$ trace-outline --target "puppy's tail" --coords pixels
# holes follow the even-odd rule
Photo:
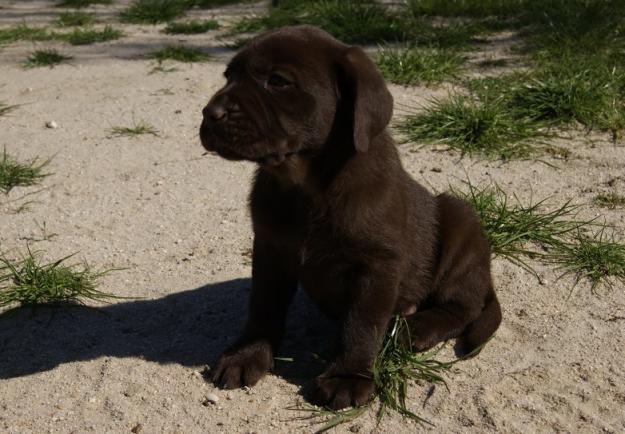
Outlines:
[[[486,303],[481,313],[478,318],[469,324],[465,329],[459,340],[460,346],[460,353],[466,357],[472,357],[478,354],[484,345],[492,336],[498,328],[501,322],[502,316],[500,306],[494,291],[491,287],[487,298]]]

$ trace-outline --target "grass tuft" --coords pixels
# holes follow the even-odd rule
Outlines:
[[[149,134],[154,136],[158,136],[158,130],[154,127],[143,121],[140,122],[131,127],[114,127],[109,130],[111,134],[116,137],[124,136],[133,137],[135,136]]]
[[[169,34],[198,34],[202,33],[219,28],[218,22],[214,20],[192,20],[194,21],[180,22],[174,22],[168,23],[166,27],[162,32]]]
[[[86,29],[76,29],[70,33],[61,36],[61,38],[66,39],[71,45],[85,45],[119,39],[124,36],[123,32],[107,24],[102,30]]]
[[[112,0],[63,0],[55,5],[59,7],[76,8],[82,8],[98,4],[104,5],[108,5],[112,3]]]
[[[407,85],[415,85],[423,83],[430,84],[457,78],[465,59],[456,51],[431,47],[432,48],[412,48],[400,50],[396,49],[382,49],[377,59],[377,64],[384,77],[392,83]]]
[[[396,316],[385,337],[382,348],[374,363],[373,370],[373,379],[376,386],[375,398],[379,401],[376,415],[379,422],[389,410],[396,411],[401,415],[417,422],[432,425],[429,421],[419,416],[406,406],[406,401],[409,383],[422,381],[433,385],[442,384],[446,386],[443,374],[449,371],[453,365],[463,359],[457,359],[450,362],[442,362],[434,359],[438,349],[422,353],[414,353],[411,347],[410,332],[408,324],[404,318]],[[365,412],[367,408],[373,404],[373,399],[365,406],[336,411],[329,409],[315,407],[308,405],[294,409],[308,411],[313,415],[307,419],[319,419],[323,426],[314,432],[319,433],[324,432],[341,424],[351,422]]]
[[[69,11],[60,13],[57,20],[57,24],[64,27],[83,26],[91,24],[94,20],[94,16],[92,14],[80,11]]]
[[[157,51],[150,54],[150,57],[157,60],[158,62],[162,62],[166,60],[171,60],[188,63],[195,62],[204,62],[209,60],[210,56],[197,49],[187,47],[180,45],[175,46],[167,46]]]
[[[315,25],[327,31],[342,41],[349,43],[358,42],[362,43],[406,40],[409,26],[395,13],[373,1],[363,0],[314,0],[309,2],[299,1],[286,1],[279,7],[272,8],[267,14],[255,17],[245,18],[236,23],[232,29],[233,34],[257,32],[287,25],[306,24]]]
[[[545,260],[553,251],[567,244],[569,238],[583,227],[591,223],[576,220],[575,216],[578,208],[568,202],[552,210],[545,210],[546,199],[524,205],[515,196],[512,201],[505,192],[497,185],[490,185],[483,187],[478,187],[466,181],[467,191],[452,189],[452,193],[468,202],[475,210],[481,221],[483,229],[491,246],[492,253],[496,256],[500,256],[533,272],[531,268],[526,262],[525,258],[539,258]]]
[[[10,157],[4,148],[0,162],[0,189],[4,194],[8,194],[13,188],[20,186],[30,186],[38,184],[44,178],[50,175],[42,170],[50,163],[50,159],[40,162],[37,158],[25,163],[21,163]]]
[[[373,369],[374,382],[376,386],[376,395],[380,402],[377,414],[379,421],[389,409],[397,412],[404,416],[419,422],[431,423],[417,415],[407,408],[405,401],[409,382],[422,381],[432,384],[446,384],[442,374],[450,369],[460,359],[450,362],[441,362],[432,358],[437,354],[438,349],[422,353],[415,353],[412,349],[409,326],[404,318],[397,316],[392,326],[386,336],[381,351],[375,361]]]
[[[122,22],[141,24],[156,24],[166,22],[177,18],[184,14],[186,10],[194,4],[188,0],[135,0],[128,8],[121,13],[120,18]]]
[[[535,124],[522,120],[516,119],[503,110],[497,100],[482,101],[463,95],[457,94],[446,100],[435,100],[424,112],[408,116],[395,127],[410,141],[445,144],[465,154],[475,154],[490,158],[500,158],[506,160],[517,158],[527,158],[537,152],[535,145],[542,135]]]
[[[23,24],[11,27],[0,29],[0,44],[5,44],[14,42],[19,40],[38,41],[51,40],[55,38],[54,34],[44,27],[31,27]]]
[[[618,242],[613,235],[607,234],[604,226],[599,231],[589,235],[579,231],[573,243],[569,243],[559,246],[556,253],[551,257],[551,261],[568,274],[574,274],[577,282],[582,279],[587,279],[591,284],[591,288],[594,293],[601,283],[612,289],[615,280],[625,284],[625,244]]]
[[[26,61],[22,64],[24,68],[47,67],[51,68],[57,65],[65,62],[73,58],[60,53],[55,49],[48,49],[46,50],[38,50],[30,54]]]
[[[526,2],[525,0],[454,0],[450,1],[438,0],[408,0],[407,4],[409,12],[415,15],[454,16],[476,17],[499,16],[508,16],[519,12],[521,8]]]
[[[16,304],[23,306],[34,306],[48,304],[73,302],[82,303],[86,300],[100,301],[119,298],[113,295],[102,292],[96,288],[98,279],[112,270],[100,271],[95,271],[85,262],[80,270],[76,265],[63,265],[73,254],[53,262],[44,264],[37,258],[37,253],[32,253],[29,248],[27,256],[16,262],[0,255],[0,307]]]
[[[625,207],[625,196],[619,194],[615,192],[611,192],[609,193],[596,195],[593,201],[596,205],[610,209],[615,209],[621,207]]]

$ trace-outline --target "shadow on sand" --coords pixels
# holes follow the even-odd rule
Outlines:
[[[136,357],[163,364],[176,363],[188,366],[200,366],[213,363],[219,355],[237,336],[245,322],[250,279],[236,279],[169,295],[159,299],[121,302],[98,308],[75,306],[18,308],[7,311],[0,315],[0,378],[5,379],[28,375],[49,370],[63,363],[91,360],[102,356],[123,357]],[[298,291],[289,315],[286,337],[278,356],[293,358],[294,362],[276,362],[276,373],[297,385],[323,370],[323,365],[314,355],[328,350],[328,336],[336,336],[333,323],[321,316],[302,291]]]

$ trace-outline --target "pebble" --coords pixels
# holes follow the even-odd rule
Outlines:
[[[51,121],[47,121],[45,124],[46,127],[49,128],[54,129],[58,128],[58,124],[53,120]]]
[[[140,423],[139,423],[135,425],[131,430],[132,433],[137,434],[141,432],[143,428],[143,425]]]
[[[203,403],[206,407],[208,403],[212,404],[216,404],[219,400],[219,397],[216,395],[212,393],[208,393],[210,394],[207,394],[205,399]]]

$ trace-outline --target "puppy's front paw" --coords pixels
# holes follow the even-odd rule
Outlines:
[[[265,342],[253,342],[234,347],[226,351],[219,359],[215,367],[212,371],[212,380],[214,384],[221,388],[228,389],[233,389],[248,386],[250,387],[256,384],[268,371],[273,368],[273,352],[270,345]]]
[[[310,396],[311,403],[321,406],[327,406],[332,409],[337,410],[351,406],[357,407],[366,404],[371,398],[375,390],[375,386],[373,380],[370,375],[362,374],[333,372],[333,370],[329,370],[314,379]]]

